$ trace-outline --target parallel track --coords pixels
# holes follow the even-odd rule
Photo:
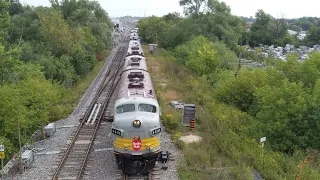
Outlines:
[[[102,118],[102,113],[109,103],[109,101],[112,96],[113,92],[119,81],[120,77],[116,76],[121,68],[123,64],[123,58],[125,50],[125,47],[121,46],[118,50],[116,54],[105,78],[103,84],[99,89],[98,92],[90,106],[90,111],[87,111],[84,116],[83,119],[87,120],[88,119],[93,108],[96,103],[101,103],[102,107],[99,112],[95,123],[86,123],[86,121],[82,121],[78,127],[75,134],[69,144],[65,152],[61,154],[62,158],[52,177],[49,179],[56,180],[77,180],[81,178],[85,167],[95,138]],[[127,42],[127,39],[123,40]]]

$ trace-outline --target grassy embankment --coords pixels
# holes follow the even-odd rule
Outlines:
[[[162,119],[167,131],[173,135],[172,138],[176,143],[184,157],[184,161],[179,166],[179,175],[181,179],[195,180],[202,179],[253,179],[252,170],[255,169],[259,171],[265,179],[294,179],[297,177],[304,179],[317,179],[316,175],[310,167],[304,167],[302,173],[299,165],[305,157],[303,153],[299,152],[291,156],[274,152],[265,147],[263,159],[261,144],[259,144],[259,137],[255,138],[248,137],[248,128],[254,119],[246,113],[240,111],[233,107],[226,105],[215,100],[212,95],[212,89],[207,80],[198,76],[194,73],[183,66],[176,63],[175,58],[164,50],[157,54],[149,54],[148,47],[144,45],[143,47],[147,58],[148,68],[158,95],[159,102],[163,110]],[[204,139],[199,143],[185,144],[179,140],[180,135],[190,134],[190,129],[181,127],[182,112],[172,109],[168,103],[173,100],[181,100],[186,103],[193,103],[197,105],[196,120],[196,132],[191,132],[199,135]]]

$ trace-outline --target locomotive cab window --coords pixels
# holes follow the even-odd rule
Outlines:
[[[156,113],[156,106],[148,104],[139,104],[138,109],[140,111],[148,112],[155,113]]]
[[[133,104],[127,104],[119,106],[117,108],[117,114],[119,114],[129,112],[134,112],[135,110],[135,105]]]

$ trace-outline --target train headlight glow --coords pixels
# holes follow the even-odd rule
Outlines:
[[[150,150],[150,146],[147,146],[146,149],[149,150]]]
[[[141,125],[141,121],[137,120],[134,120],[133,122],[133,126],[136,127],[140,127]]]
[[[125,150],[128,150],[128,146],[125,146]]]

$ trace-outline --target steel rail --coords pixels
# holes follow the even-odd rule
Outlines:
[[[112,69],[112,68],[114,64],[119,59],[121,63],[121,60],[124,55],[124,51],[122,50],[123,48],[118,47],[116,55],[113,59],[111,67],[108,70],[107,76],[105,76],[103,82],[101,87],[100,85],[98,92],[89,106],[91,110],[98,99],[106,87],[112,82],[111,86],[111,90],[108,95],[107,100],[107,102],[103,104],[102,112],[106,109],[105,108],[109,102],[111,96],[115,88],[114,83],[116,79],[116,75],[119,71],[119,69],[123,66],[123,62],[121,66],[120,67],[120,63],[115,73],[110,79],[114,79],[112,81],[108,81],[105,86],[103,85],[108,78],[108,75],[115,69]],[[67,157],[70,155],[70,150],[74,148],[75,143],[78,138],[82,128],[84,127],[85,121],[82,121],[80,125],[78,127],[75,134],[72,139],[57,168],[54,173],[52,178],[53,180],[58,178],[59,173],[66,162]],[[81,167],[79,173],[78,171],[77,180],[81,177],[91,149],[99,127],[102,117],[102,113],[101,113],[100,113],[98,122],[95,125],[95,126],[94,130],[90,139],[90,142],[85,153],[85,156],[83,162],[81,163]],[[91,111],[86,111],[83,119],[87,119]],[[116,84],[117,85],[119,80],[118,80]],[[122,43],[124,40],[123,38]]]

